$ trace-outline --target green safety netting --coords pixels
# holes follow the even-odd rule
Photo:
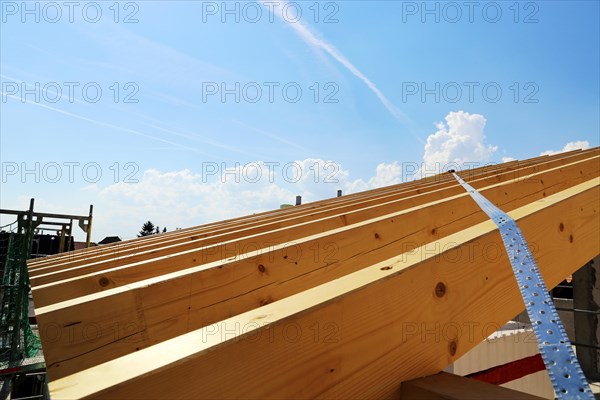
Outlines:
[[[0,368],[18,363],[23,359],[35,356],[41,347],[40,339],[33,331],[29,322],[28,314],[30,285],[26,262],[30,254],[31,244],[31,239],[26,243],[26,235],[21,233],[10,233],[2,235],[4,242],[0,247],[4,250],[1,259],[3,266],[2,286],[0,288],[0,306],[1,310],[0,327]]]

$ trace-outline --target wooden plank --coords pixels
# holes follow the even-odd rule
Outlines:
[[[163,246],[183,242],[195,236],[206,238],[227,231],[232,225],[236,228],[244,226],[255,226],[257,219],[252,218],[247,221],[238,221],[234,224],[216,225],[210,225],[198,230],[189,231],[175,238],[163,236],[158,237],[153,235],[134,241],[138,246],[127,249],[127,242],[121,242],[118,246],[114,246],[107,254],[102,254],[110,247],[86,250],[87,258],[80,258],[64,257],[60,260],[56,260],[45,266],[34,265],[30,268],[31,276],[34,277],[41,273],[64,269],[70,266],[75,266],[91,261],[109,260],[116,257],[122,258],[131,252],[138,254],[143,251],[156,249],[157,245]],[[286,209],[285,213],[279,212],[274,212],[272,217],[259,219],[261,223],[282,221],[300,216],[311,217],[317,212],[321,212],[332,208],[336,209],[341,206],[356,207],[361,205],[358,201],[371,203],[382,201],[389,196],[400,197],[408,194],[407,190],[411,190],[416,193],[434,186],[455,184],[449,177],[444,177],[431,183],[417,182],[411,182],[373,192],[362,192],[360,197],[350,195],[341,198],[330,199],[324,204],[318,207],[313,205],[308,209],[297,207]],[[210,231],[211,236],[202,236]],[[370,204],[362,204],[366,207]]]
[[[418,184],[415,182],[407,182],[381,189],[366,191],[344,196],[339,198],[326,199],[290,208],[273,210],[223,221],[216,222],[203,225],[165,233],[160,235],[152,235],[145,237],[127,240],[117,243],[113,243],[93,248],[85,249],[67,254],[53,255],[38,259],[29,260],[30,270],[34,271],[47,265],[52,265],[57,262],[62,262],[67,258],[73,262],[82,259],[94,257],[94,253],[101,253],[106,249],[113,247],[120,247],[120,252],[126,252],[128,247],[137,251],[140,246],[147,246],[153,244],[159,244],[174,237],[187,238],[191,235],[196,235],[205,232],[214,232],[216,228],[221,228],[231,226],[236,226],[242,223],[269,220],[270,218],[287,217],[310,212],[332,203],[340,204],[344,204],[364,198],[371,198],[387,193],[392,193],[409,188]]]
[[[161,249],[150,252],[151,258],[147,254],[125,257],[107,262],[101,262],[31,278],[32,285],[37,292],[35,299],[37,308],[71,298],[112,288],[126,284],[197,265],[236,257],[244,253],[243,249],[267,249],[275,244],[290,243],[296,237],[312,235],[322,231],[336,229],[346,225],[382,216],[387,214],[464,192],[462,188],[456,185],[443,190],[422,193],[396,200],[384,202],[347,212],[343,209],[341,214],[332,214],[330,210],[321,218],[319,213],[295,221],[296,225],[281,224],[269,225],[271,230],[261,227],[238,231],[231,234],[214,236],[207,240],[202,240],[175,246],[166,246]],[[565,165],[559,164],[567,175],[571,172],[577,175],[579,170],[587,174],[578,178],[585,179],[587,175],[594,176],[598,174],[598,156]],[[548,195],[558,189],[552,186],[562,178],[558,176],[548,176],[540,172],[534,175],[528,175],[533,179],[547,179]],[[487,182],[507,182],[514,175],[510,172],[473,182],[479,188]],[[521,175],[533,172],[534,168],[527,168]],[[501,200],[510,203],[511,199],[504,195]],[[128,270],[124,272],[122,266],[127,266]],[[78,280],[83,279],[88,282],[82,282]]]
[[[125,241],[115,244],[107,245],[96,248],[85,249],[80,252],[73,252],[60,256],[58,260],[53,260],[54,256],[47,257],[42,259],[30,260],[30,270],[33,277],[35,275],[34,271],[47,265],[54,265],[58,262],[63,263],[66,258],[72,263],[85,260],[107,252],[121,256],[125,255],[129,251],[138,252],[147,247],[159,243],[167,244],[171,239],[189,238],[190,234],[196,235],[209,230],[213,230],[218,227],[235,225],[247,221],[265,220],[265,217],[273,216],[277,218],[283,215],[294,215],[305,211],[308,207],[308,211],[317,209],[328,204],[343,204],[356,199],[365,199],[387,193],[391,193],[414,186],[416,182],[408,182],[386,188],[373,190],[345,196],[341,198],[327,199],[284,210],[276,210],[211,224],[171,232],[157,236],[152,235],[148,237]],[[495,166],[474,169],[465,172],[472,178],[477,174],[492,174],[496,172],[502,172],[516,166],[520,168],[533,164],[540,160],[548,160],[567,159],[573,157],[579,157],[584,154],[593,152],[595,150],[589,150],[584,152],[573,152],[551,157],[545,156],[529,160],[506,163]],[[421,186],[428,184],[453,181],[449,178],[437,176],[419,181]]]
[[[34,270],[31,274],[32,283],[36,286],[96,271],[112,268],[191,249],[196,249],[237,239],[256,234],[284,228],[308,222],[317,223],[323,218],[339,215],[361,209],[370,209],[377,212],[376,206],[389,205],[390,202],[419,194],[419,192],[427,192],[428,188],[420,186],[408,192],[404,191],[384,196],[343,205],[333,205],[317,211],[312,210],[293,217],[262,221],[260,223],[240,224],[228,229],[210,231],[210,235],[201,232],[175,241],[171,240],[159,242],[160,248],[155,244],[124,252],[120,249],[115,253],[98,254],[91,260],[66,261]],[[438,198],[440,189],[433,187],[432,192],[438,192]]]
[[[398,395],[399,382],[439,372],[524,308],[509,262],[505,256],[490,257],[486,249],[497,248],[501,240],[493,222],[486,221],[439,240],[433,250],[425,246],[281,300],[49,383],[52,398],[287,398],[390,398]],[[540,244],[536,259],[548,287],[554,286],[600,250],[599,179],[594,179],[508,213],[518,222],[528,242]],[[446,290],[436,290],[442,284]]]
[[[307,203],[297,206],[291,208],[272,210],[254,214],[250,216],[244,216],[182,229],[178,231],[172,231],[160,236],[180,235],[182,233],[194,233],[197,228],[214,228],[222,225],[233,224],[245,221],[263,219],[270,216],[286,214],[291,215],[297,212],[306,210],[317,209],[322,206],[335,202],[344,202],[380,194],[387,192],[392,192],[402,188],[406,188],[417,183],[416,182],[405,182],[383,188],[373,189],[351,194],[345,195],[339,198],[330,198]],[[31,270],[35,270],[40,266],[48,263],[52,263],[59,259],[63,259],[69,257],[76,257],[87,253],[102,252],[101,248],[89,248],[67,254],[61,254],[51,255],[41,258],[28,260]],[[507,169],[517,165],[522,166],[540,160],[548,159],[550,156],[541,156],[536,158],[523,161],[514,161],[495,165],[495,164],[475,169],[487,173],[493,173],[497,170]],[[104,248],[109,248],[115,246],[122,246],[135,245],[139,242],[149,242],[157,239],[156,235],[146,237],[126,240],[119,243],[113,243],[101,246]],[[419,180],[420,184],[429,184],[449,180],[445,175],[435,175]],[[560,153],[560,157],[567,157],[583,153],[579,151]]]
[[[62,336],[46,354],[51,370],[56,362],[63,370],[67,365],[55,361],[83,354],[91,360],[98,356],[107,357],[120,355],[182,333],[187,329],[199,328],[201,324],[215,321],[257,306],[266,300],[275,300],[321,282],[313,278],[303,286],[296,284],[293,288],[276,283],[285,281],[285,274],[291,271],[297,276],[315,269],[314,256],[310,251],[312,240],[304,243],[298,242],[298,246],[304,245],[305,254],[298,266],[281,259],[280,263],[264,261],[271,273],[257,273],[257,260],[248,258],[230,263],[235,267],[225,271],[218,268],[221,264],[213,264],[214,270],[199,267],[193,280],[181,275],[178,282],[169,281],[165,276],[163,285],[151,286],[155,281],[141,282],[136,286],[130,285],[126,290],[136,290],[137,294],[132,296],[124,291],[110,290],[100,297],[85,296],[79,304],[69,305],[69,312],[61,311],[59,307],[38,309],[38,318],[52,326],[65,326],[79,321],[79,325],[69,329],[78,332],[78,340],[72,341],[71,334]],[[344,232],[353,232],[351,226],[337,235],[330,237],[331,242],[338,243],[347,253],[340,253],[343,259],[348,259],[343,269],[329,266],[328,273],[320,276],[321,280],[330,279],[362,267],[361,253],[366,253],[371,261],[381,260],[402,252],[402,247],[386,247],[385,243],[394,243],[398,237],[418,243],[430,241],[430,227],[410,235],[413,225],[400,222],[398,226],[391,226],[380,229],[368,229],[363,236],[356,233],[349,235]],[[461,228],[475,221],[485,220],[485,216],[473,217],[477,209],[464,192],[462,202],[451,206],[447,205],[437,211],[444,217],[435,221],[442,227],[440,236],[456,229],[451,222],[456,218]],[[103,333],[95,341],[84,340],[85,332],[79,330],[83,326],[91,326]],[[137,333],[138,340],[113,344],[109,350],[103,348],[117,337]],[[522,188],[516,187],[510,191],[519,192],[525,189],[539,191],[528,179],[520,183]],[[430,210],[423,210],[411,217],[417,221],[427,221]],[[491,197],[504,196],[505,190],[499,186]],[[43,332],[42,336],[56,337],[55,331]],[[373,240],[373,232],[380,232],[382,240]],[[374,243],[384,248],[369,252]],[[230,284],[234,272],[240,277]],[[45,312],[49,312],[63,319],[47,316]],[[551,180],[546,180],[550,188],[555,186]],[[261,288],[252,293],[249,288]],[[37,305],[38,299],[35,288],[34,293]],[[326,267],[328,263],[322,263],[320,267]],[[389,225],[386,218],[383,225]],[[373,254],[381,253],[374,259]],[[197,288],[191,291],[192,284]],[[187,323],[175,323],[179,320]]]
[[[125,268],[115,268],[49,284],[41,285],[34,286],[34,299],[37,308],[42,307],[72,298],[102,291],[183,269],[213,262],[217,262],[219,266],[226,263],[228,259],[242,258],[240,249],[258,250],[262,253],[276,245],[291,243],[297,238],[313,235],[319,232],[338,229],[370,219],[379,218],[383,215],[389,220],[399,213],[385,215],[395,210],[405,210],[420,204],[436,205],[442,199],[449,198],[459,193],[466,197],[465,191],[461,187],[455,186],[445,191],[419,195],[394,202],[325,219],[318,219],[309,224],[303,224],[285,229],[279,229],[260,235],[253,235],[238,242],[227,242],[206,248],[195,249],[129,265]],[[572,184],[600,173],[596,158],[561,167],[562,176],[555,173],[556,169],[535,174],[516,184],[509,194],[498,190],[489,192],[491,200],[505,203],[508,211],[532,199],[556,192],[560,187],[559,182],[570,176],[575,177]],[[530,179],[546,180],[547,189],[540,194],[537,187],[529,183]],[[445,234],[453,232],[446,229],[435,235],[427,234],[423,240],[431,240],[439,234]],[[470,209],[477,210],[476,205],[471,205],[462,216],[470,215]],[[502,182],[507,180],[505,176],[486,180]],[[438,225],[451,222],[447,218],[437,220]],[[481,187],[486,181],[472,182],[477,187]],[[486,218],[481,212],[480,218]],[[397,231],[402,235],[406,232]],[[454,229],[461,230],[462,226]]]
[[[402,381],[400,394],[402,400],[420,400],[424,399],[437,400],[543,400],[543,398],[503,387],[444,372],[437,374],[404,382]]]
[[[53,340],[51,347],[45,350],[50,377],[54,379],[159,342],[323,283],[430,242],[434,239],[453,233],[487,219],[465,192],[457,197],[404,212],[413,222],[403,219],[402,214],[389,216],[378,221],[366,222],[295,241],[302,254],[294,262],[284,259],[281,252],[277,259],[271,259],[273,252],[236,260],[228,264],[215,263],[173,273],[45,307],[35,309],[40,325],[60,328],[60,338],[55,331],[41,331],[42,341]],[[532,194],[541,191],[538,186],[525,179],[512,185],[498,184],[482,192],[490,198],[510,197],[511,203],[526,204],[533,200]],[[322,259],[316,260],[310,250],[319,242],[322,249],[327,243],[336,243],[338,262],[330,263]],[[429,225],[434,207],[437,214],[435,226]],[[527,193],[521,200],[512,198],[512,193]],[[561,187],[546,178],[549,189]],[[415,225],[417,220],[426,228]]]

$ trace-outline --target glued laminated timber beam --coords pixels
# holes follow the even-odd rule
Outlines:
[[[106,260],[102,254],[90,250],[88,260],[74,259],[72,254],[31,265],[34,300],[54,397],[106,396],[122,384],[131,389],[115,396],[136,397],[135,382],[145,382],[146,376],[173,369],[183,373],[210,365],[223,370],[223,379],[255,379],[230,369],[263,367],[246,359],[226,367],[243,342],[255,343],[246,355],[266,351],[267,362],[284,363],[272,353],[296,345],[286,355],[289,364],[302,359],[314,368],[334,357],[340,368],[330,367],[325,376],[292,372],[262,389],[242,384],[238,392],[229,392],[223,380],[198,392],[152,393],[152,397],[364,397],[392,395],[401,381],[437,372],[460,353],[464,352],[524,308],[493,224],[483,236],[480,227],[490,222],[450,174],[292,208],[228,221],[137,241],[149,245],[148,252],[125,253],[116,260]],[[521,226],[550,288],[598,253],[598,180],[600,165],[598,148],[469,171],[460,175],[497,205],[509,213],[530,210],[523,216],[536,240]],[[385,384],[372,376],[374,388],[359,387],[356,395],[342,390],[355,379],[354,366],[387,359],[389,349],[379,355],[376,343],[354,336],[349,320],[364,334],[372,321],[395,348],[420,347],[426,357],[439,357],[433,365],[416,360],[398,377],[396,364],[384,365]],[[421,330],[423,321],[436,327],[484,320],[488,327],[448,344],[452,329],[433,329],[436,344],[401,337]],[[87,385],[84,370],[102,374],[105,385],[87,392],[78,384],[76,391],[62,390],[80,379]],[[458,262],[466,267],[494,271],[476,279],[477,273],[457,274],[477,289],[463,290],[452,274]],[[396,325],[377,320],[382,309],[395,309],[389,302],[397,297],[405,306]],[[359,298],[387,280],[398,281],[395,291],[383,290],[360,306],[350,299]],[[468,303],[471,314],[444,315],[447,301],[464,308]],[[508,310],[490,311],[489,295],[480,293],[484,289]],[[163,361],[146,362],[145,357],[156,357],[167,349],[173,350]],[[302,314],[319,315],[312,325],[302,326]],[[346,353],[360,348],[366,353],[354,360],[345,359]],[[202,347],[179,348],[196,342],[189,335],[203,336]],[[433,309],[423,311],[422,305],[400,295],[406,292]],[[444,277],[429,288],[432,270]],[[489,286],[496,281],[510,288],[500,292]],[[290,314],[268,313],[272,309],[297,310]],[[122,368],[130,370],[114,381],[112,371],[124,372]],[[259,333],[274,335],[264,344]],[[216,360],[204,354],[215,352],[223,357]],[[133,369],[130,363],[142,360],[144,365]],[[274,365],[264,373],[279,375]],[[225,257],[226,243],[235,249]],[[313,334],[313,345],[301,338]],[[366,308],[374,314],[353,314]],[[325,391],[321,379],[333,386]],[[431,303],[430,295],[444,292]],[[295,328],[301,329],[299,338],[293,337]],[[346,282],[345,291],[340,291],[339,282]],[[432,330],[425,325],[425,340]],[[295,375],[298,385],[287,382]],[[445,341],[445,353],[437,342]]]
[[[295,225],[268,230],[233,239],[227,240],[220,235],[213,239],[213,245],[181,250],[169,246],[159,254],[155,252],[149,256],[126,264],[127,259],[121,259],[116,262],[95,264],[90,268],[79,267],[52,274],[63,276],[49,281],[43,276],[32,278],[32,283],[35,287],[36,305],[42,307],[72,298],[102,291],[199,265],[216,262],[220,265],[243,256],[244,250],[250,251],[254,250],[264,253],[277,245],[286,244],[296,244],[295,240],[381,217],[390,217],[404,210],[441,201],[460,194],[466,198],[463,188],[456,186],[446,188],[438,188],[434,191],[405,196],[405,198],[382,201],[377,205],[328,216],[315,215],[311,221],[301,221]],[[562,179],[554,172],[560,167],[562,175],[571,178],[571,184],[598,174],[598,156],[588,158],[552,163],[547,163],[545,171],[535,172],[533,167],[519,169],[524,179],[520,184],[524,189],[511,191],[511,195],[497,192],[490,194],[501,204],[506,206],[508,210],[530,200],[529,196],[541,196],[550,194],[557,190]],[[495,185],[511,180],[513,172],[496,175],[492,178],[481,178],[471,182],[478,187],[491,183]],[[548,190],[540,192],[540,186],[530,184],[545,180]],[[436,223],[441,226],[444,219],[436,219]],[[220,238],[224,242],[216,242]]]
[[[205,263],[223,258],[226,251],[228,258],[238,256],[244,249],[255,248],[260,245],[268,247],[293,240],[298,230],[302,235],[318,232],[347,224],[349,218],[356,221],[369,219],[412,206],[425,203],[462,192],[452,177],[447,175],[442,182],[426,185],[413,183],[413,188],[395,191],[357,200],[323,207],[298,216],[282,218],[266,223],[239,226],[234,230],[223,232],[215,230],[209,234],[188,236],[174,244],[172,239],[163,238],[162,247],[145,250],[139,248],[134,252],[121,250],[113,254],[102,253],[87,260],[55,262],[51,265],[30,271],[32,285],[40,287],[64,280],[126,267],[130,269],[134,266],[139,270],[139,274],[131,272],[129,275],[139,280],[172,272],[174,268],[182,269],[199,259]],[[478,185],[487,177],[487,181],[494,181],[514,179],[516,173],[527,176],[541,169],[547,169],[572,163],[590,157],[589,153],[577,154],[530,166],[522,162],[518,169],[498,171],[492,176],[487,170],[469,174],[471,180],[476,179]],[[113,279],[109,276],[105,276],[104,285],[99,285],[99,276],[93,284],[81,289],[96,291],[108,289],[129,282],[123,279]],[[39,296],[39,306],[55,301],[44,296]],[[165,269],[163,260],[169,259],[169,268]]]
[[[98,261],[110,260],[115,258],[122,259],[128,255],[135,255],[158,248],[163,249],[168,246],[213,236],[217,234],[246,226],[254,226],[258,223],[263,224],[267,222],[284,222],[288,219],[300,216],[312,216],[312,212],[319,212],[344,205],[355,207],[363,200],[381,201],[385,195],[406,195],[405,191],[414,187],[419,191],[427,190],[428,186],[446,183],[454,184],[452,177],[447,175],[438,175],[415,182],[409,182],[384,188],[344,196],[340,198],[323,200],[287,209],[271,211],[240,218],[169,232],[158,236],[152,235],[145,237],[73,252],[68,255],[58,255],[30,260],[29,265],[32,276]],[[546,156],[523,161],[515,161],[498,165],[491,165],[470,171],[469,176],[476,176],[491,175],[509,170],[515,171],[529,165],[536,165],[539,160],[548,160]],[[562,154],[560,158],[578,157],[584,153],[577,151]]]
[[[406,191],[418,186],[418,191],[422,192],[428,189],[427,185],[410,182],[379,190],[375,193],[367,192],[345,196],[334,202],[330,201],[322,205],[312,203],[302,206],[273,211],[257,220],[255,216],[243,218],[232,222],[219,223],[188,229],[184,232],[178,231],[158,236],[151,235],[140,240],[127,241],[71,253],[69,258],[61,257],[60,262],[49,257],[42,259],[31,260],[30,265],[31,277],[37,277],[43,275],[52,278],[55,272],[64,272],[70,268],[95,263],[92,267],[96,267],[99,262],[112,262],[112,266],[122,265],[152,256],[159,256],[157,249],[167,254],[175,250],[171,246],[188,245],[179,249],[193,248],[201,246],[199,239],[215,239],[208,243],[216,243],[224,240],[222,234],[236,231],[248,234],[247,228],[254,228],[264,232],[270,227],[281,228],[293,223],[297,223],[316,218],[315,212],[325,216],[367,206],[369,201],[373,204],[383,201],[386,196],[391,200],[391,196],[401,197],[407,195]],[[445,175],[440,181],[428,185],[451,182]],[[136,256],[132,259],[127,257]]]
[[[80,370],[141,349],[321,284],[459,231],[488,219],[462,188],[456,185],[445,189],[441,199],[414,204],[410,207],[372,219],[355,221],[348,215],[333,220],[342,224],[328,226],[326,222],[321,222],[322,234],[296,233],[293,246],[272,246],[269,252],[256,252],[240,255],[231,260],[219,260],[207,263],[190,260],[188,268],[175,270],[162,275],[136,281],[145,270],[137,265],[47,286],[34,287],[33,291],[39,325],[57,328],[41,331],[42,339],[53,340],[52,347],[44,349],[50,378],[59,378]],[[496,201],[508,211],[600,174],[598,154],[568,164],[521,176],[518,182],[497,174],[472,183],[490,198]],[[131,279],[120,286],[101,291],[97,289],[102,279],[117,281]],[[169,268],[179,256],[173,255],[145,268]]]
[[[259,308],[251,310],[155,345],[50,382],[51,398],[125,398],[132,399],[159,398],[390,398],[398,395],[400,382],[436,373],[477,344],[522,309],[523,304],[507,258],[500,256],[491,257],[487,250],[498,247],[501,239],[493,222],[485,221],[435,241],[440,245],[428,250],[426,245]],[[598,205],[600,201],[599,179],[595,178],[519,208],[508,214],[517,221],[529,243],[540,243],[536,258],[545,281],[552,287],[575,270],[599,250],[600,224]]]

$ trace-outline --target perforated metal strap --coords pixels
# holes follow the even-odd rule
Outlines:
[[[580,366],[542,277],[521,231],[514,220],[494,205],[455,173],[454,176],[486,214],[492,219],[499,229],[515,276],[537,339],[539,348],[551,381],[558,399],[581,399],[594,400],[594,397]]]

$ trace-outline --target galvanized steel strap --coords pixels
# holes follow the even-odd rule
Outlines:
[[[531,322],[538,341],[538,345],[548,373],[558,399],[580,399],[593,400],[594,396],[584,375],[541,275],[525,239],[516,222],[453,172],[454,176],[480,207],[498,227]]]

